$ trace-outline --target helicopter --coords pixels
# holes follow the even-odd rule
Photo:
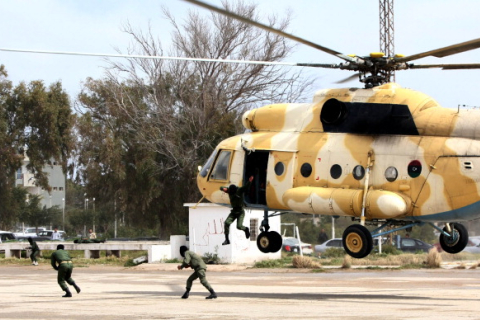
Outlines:
[[[449,253],[459,253],[468,244],[468,231],[461,222],[480,218],[480,170],[480,125],[480,114],[478,110],[459,111],[442,107],[432,98],[418,91],[403,88],[390,80],[391,72],[413,69],[440,68],[444,70],[480,68],[479,63],[459,64],[413,64],[414,60],[430,56],[441,58],[480,47],[480,38],[409,56],[397,55],[389,57],[378,51],[366,56],[347,55],[198,0],[184,0],[190,3],[258,27],[327,53],[344,61],[340,63],[299,63],[295,65],[353,71],[364,87],[358,88],[324,89],[317,91],[311,103],[287,103],[273,104],[245,112],[241,120],[247,132],[221,141],[198,174],[197,185],[204,198],[214,203],[229,206],[228,196],[219,189],[226,184],[242,185],[253,175],[254,182],[244,199],[247,208],[264,209],[264,216],[256,242],[259,250],[265,253],[279,251],[282,245],[282,235],[270,230],[268,220],[271,216],[288,212],[349,217],[355,222],[345,229],[342,238],[345,251],[354,258],[365,258],[373,249],[373,238],[427,224],[440,232],[439,241],[442,249]],[[378,226],[373,231],[367,230],[367,225]]]

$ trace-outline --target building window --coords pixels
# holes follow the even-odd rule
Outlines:
[[[258,235],[258,219],[250,219],[250,240],[255,242]]]
[[[53,187],[53,190],[56,191],[57,191],[58,188],[57,187]]]
[[[59,187],[59,191],[63,191],[65,189],[63,187]]]
[[[17,175],[16,179],[23,179],[22,168],[19,168],[17,171]]]

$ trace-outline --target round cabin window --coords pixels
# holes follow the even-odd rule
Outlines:
[[[386,177],[387,181],[392,182],[396,180],[398,176],[398,172],[396,168],[392,166],[389,166],[385,171],[385,179]]]
[[[300,172],[302,176],[306,178],[310,176],[312,172],[312,166],[308,163],[304,163],[301,167]]]
[[[353,172],[353,177],[357,180],[362,180],[365,175],[365,168],[363,166],[359,165],[358,165],[354,167]]]
[[[330,170],[331,177],[334,179],[338,179],[341,175],[342,173],[342,169],[340,165],[336,164],[332,166]]]
[[[284,164],[282,162],[278,162],[275,166],[274,168],[275,174],[279,176],[283,174],[285,169]]]

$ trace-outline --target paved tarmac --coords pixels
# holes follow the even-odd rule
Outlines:
[[[177,271],[175,264],[145,264],[133,268],[93,266],[74,269],[73,277],[82,290],[80,294],[73,293],[73,298],[61,298],[63,293],[56,282],[56,273],[49,265],[33,266],[0,266],[0,319],[190,319],[400,319],[480,319],[480,269],[364,270],[330,270],[320,273],[314,273],[293,269],[248,269],[232,266],[210,266],[206,276],[220,297],[215,300],[204,300],[208,293],[198,281],[194,284],[190,298],[186,300],[180,299],[190,270]]]

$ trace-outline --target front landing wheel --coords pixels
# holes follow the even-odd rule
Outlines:
[[[468,242],[468,232],[466,228],[462,224],[456,223],[450,223],[451,231],[450,236],[447,236],[442,233],[440,236],[439,241],[441,246],[444,251],[453,254],[457,253],[463,250],[466,246]],[[443,230],[448,233],[447,227],[444,227]]]
[[[363,258],[367,256],[371,251],[373,247],[373,240],[369,231],[364,226],[356,224],[358,225],[351,225],[344,231],[342,239],[343,239],[343,245],[346,252],[351,256],[355,258]]]
[[[261,232],[259,236],[257,238],[257,246],[260,251],[264,253],[276,252],[280,250],[282,246],[282,239],[281,235],[277,232],[273,231],[269,232]]]

